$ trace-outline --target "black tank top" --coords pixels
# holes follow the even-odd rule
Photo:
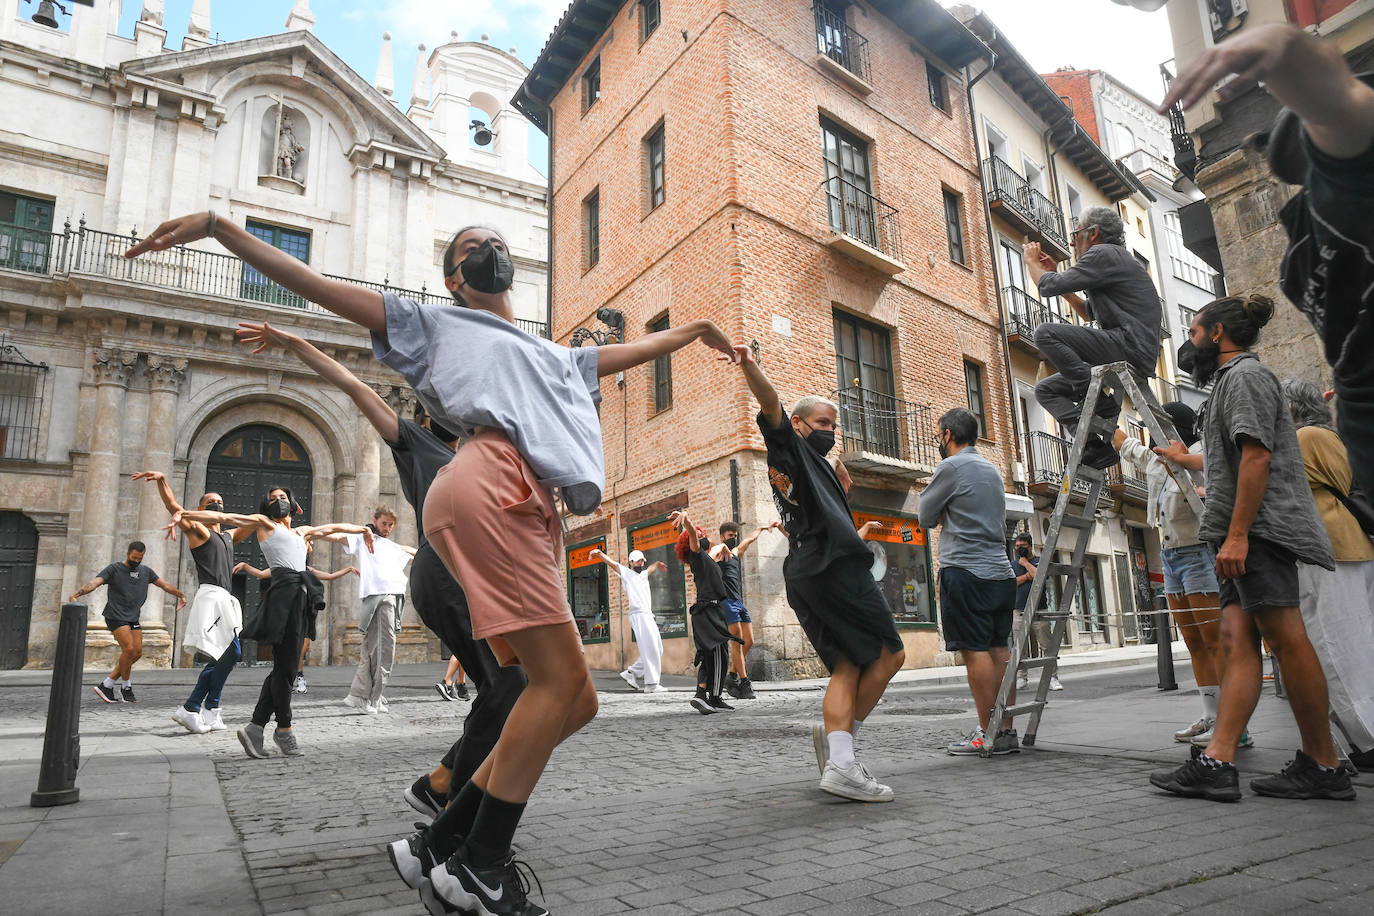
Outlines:
[[[742,601],[741,574],[741,563],[738,557],[734,555],[732,551],[727,550],[723,559],[719,562],[722,572],[723,583],[727,598],[737,601]]]
[[[231,585],[233,548],[232,536],[227,532],[218,532],[210,531],[208,540],[198,547],[191,548],[191,554],[196,570],[199,584],[214,585],[228,590]]]

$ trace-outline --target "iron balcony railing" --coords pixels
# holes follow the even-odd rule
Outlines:
[[[997,156],[990,156],[983,163],[986,192],[990,200],[999,200],[1014,208],[1028,221],[1038,227],[1041,232],[1062,248],[1068,248],[1068,240],[1062,213],[1056,204],[1038,190],[1030,186],[1026,179],[1009,164]]]
[[[1143,149],[1136,149],[1123,158],[1123,162],[1133,174],[1140,175],[1148,171],[1153,171],[1167,181],[1171,182],[1177,179],[1179,175],[1178,169],[1171,163],[1166,161]]]
[[[1008,334],[1031,340],[1037,327],[1046,322],[1067,323],[1065,318],[1027,292],[1017,287],[1010,286],[1004,288],[1002,293],[1008,314]]]
[[[868,40],[848,26],[843,15],[828,8],[821,3],[815,3],[814,8],[818,48],[819,52],[865,82],[870,82],[870,66]]]
[[[62,233],[46,233],[0,224],[0,267],[50,275],[86,275],[181,291],[193,296],[213,296],[250,301],[314,313],[328,313],[322,307],[288,291],[233,255],[179,246],[126,260],[123,253],[139,240],[136,235],[120,235],[87,228],[83,219],[75,230],[68,220]],[[419,291],[335,275],[325,275],[336,280],[396,295],[425,304],[444,304],[452,301],[447,291],[430,293],[423,284]],[[548,337],[546,323],[517,319],[517,325],[534,336]]]
[[[938,451],[934,442],[935,434],[930,407],[909,403],[892,395],[859,386],[850,386],[836,392],[844,451],[858,451],[925,466],[934,466],[938,461]]]
[[[897,209],[875,197],[868,190],[838,176],[825,180],[827,212],[830,227],[837,232],[855,239],[897,261],[902,261],[902,243]]]

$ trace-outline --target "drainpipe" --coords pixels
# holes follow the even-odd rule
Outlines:
[[[979,184],[982,189],[982,206],[987,236],[989,242],[995,289],[994,294],[998,303],[999,321],[1003,338],[1003,368],[1007,386],[1015,446],[1016,462],[1021,465],[1023,472],[1026,467],[1024,433],[1021,427],[1016,386],[1011,364],[1005,314],[1001,300],[1002,288],[999,263],[1000,249],[993,228],[985,178],[982,169],[982,161],[978,153],[975,104],[973,94],[974,86],[994,70],[997,59],[995,52],[989,51],[988,66],[975,77],[968,78],[969,70],[965,68],[966,84],[966,96],[971,122],[974,126],[975,155],[978,161]],[[1018,482],[1016,488],[1024,494],[1025,484]],[[998,36],[995,29],[991,41],[996,42]]]
[[[546,310],[546,326],[550,341],[555,338],[552,319],[553,279],[552,272],[554,261],[553,209],[554,197],[554,113],[550,104],[547,118],[548,130],[547,134],[549,147],[548,158],[548,183],[546,195],[546,211],[547,225],[546,236],[547,258]]]

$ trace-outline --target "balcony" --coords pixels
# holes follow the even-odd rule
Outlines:
[[[825,241],[829,247],[891,276],[904,270],[898,210],[875,197],[865,189],[839,176],[824,181],[828,224],[831,234]]]
[[[1115,497],[1138,506],[1145,506],[1148,501],[1148,483],[1138,473],[1133,464],[1127,471],[1125,465],[1119,463],[1106,470],[1106,490]]]
[[[842,449],[841,459],[851,470],[894,478],[919,479],[931,476],[939,460],[931,408],[906,402],[888,394],[857,386],[849,386],[837,392],[835,398],[838,404]]]
[[[1006,330],[1008,342],[1032,355],[1039,356],[1039,352],[1034,343],[1034,332],[1039,325],[1048,322],[1066,323],[1066,319],[1027,292],[1017,287],[1009,286],[1002,289],[1002,300],[1007,310],[1007,326]]]
[[[868,41],[846,24],[844,15],[828,8],[819,2],[814,5],[818,52],[818,60],[822,69],[863,95],[869,95],[872,90]]]
[[[1121,161],[1131,172],[1144,180],[1151,172],[1162,182],[1171,186],[1180,174],[1177,168],[1172,164],[1143,149],[1138,149],[1124,157]]]
[[[57,278],[85,276],[131,283],[200,297],[209,296],[254,302],[275,307],[321,314],[332,314],[276,284],[234,255],[179,246],[128,260],[122,254],[139,240],[135,235],[119,235],[86,228],[84,219],[75,231],[68,222],[60,234],[0,224],[0,268]],[[447,305],[453,301],[448,293],[429,293],[424,285],[417,291],[340,276],[325,275],[339,281],[401,296],[424,304]],[[515,324],[533,336],[548,337],[545,323],[518,319]]]
[[[1041,192],[1031,187],[1025,178],[999,157],[991,156],[983,162],[983,179],[990,209],[993,213],[1015,226],[1032,239],[1040,242],[1043,250],[1059,261],[1069,260],[1071,252],[1063,216],[1058,206]]]
[[[1179,387],[1175,384],[1167,381],[1161,378],[1155,378],[1157,395],[1161,404],[1182,400]]]
[[[1040,507],[1053,503],[1057,498],[1062,487],[1070,442],[1064,438],[1039,431],[1025,435],[1028,491]],[[1087,498],[1088,484],[1080,479],[1074,479],[1072,498],[1081,504]],[[1110,499],[1105,491],[1099,505],[1110,505]],[[1113,468],[1119,471],[1119,465]]]

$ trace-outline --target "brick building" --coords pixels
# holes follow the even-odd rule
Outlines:
[[[916,496],[936,465],[935,419],[952,406],[972,406],[986,424],[981,449],[1010,481],[1014,449],[1008,399],[997,394],[1003,357],[999,312],[982,218],[979,167],[961,68],[986,52],[982,44],[933,0],[851,3],[774,0],[577,2],[560,21],[515,101],[551,137],[552,335],[566,341],[607,307],[622,314],[628,338],[704,316],[752,347],[787,403],[810,392],[840,401],[843,457],[853,474],[856,517],[886,519],[884,590],[906,641],[908,666],[943,661],[934,597],[932,546],[915,522]],[[594,667],[619,667],[632,652],[619,585],[584,557],[594,543],[621,560],[636,546],[671,568],[655,585],[656,612],[665,641],[665,671],[685,671],[693,653],[685,619],[692,589],[672,552],[666,514],[683,506],[713,535],[719,522],[736,517],[746,531],[775,518],[755,406],[741,377],[698,345],[603,384],[602,418],[608,474],[605,502],[594,519],[573,518],[568,540],[570,595]],[[785,539],[768,533],[745,558],[745,597],[755,619],[754,673],[765,678],[812,674],[821,670],[784,598],[781,571]]]

